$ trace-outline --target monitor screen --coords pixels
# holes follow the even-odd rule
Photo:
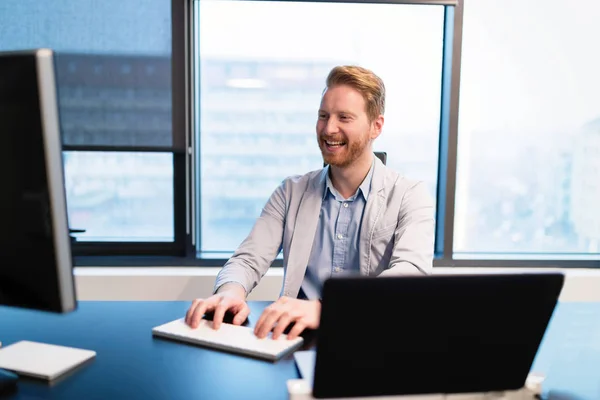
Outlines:
[[[29,51],[0,53],[0,283],[0,304],[48,311],[63,312],[72,311],[76,306],[69,232],[68,227],[55,77],[53,52],[47,48]]]

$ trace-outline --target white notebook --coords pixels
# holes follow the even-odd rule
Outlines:
[[[298,337],[289,341],[286,335],[282,335],[275,341],[270,335],[262,339],[255,337],[253,328],[223,323],[217,331],[213,327],[213,322],[203,319],[197,328],[192,328],[187,325],[183,318],[152,328],[153,335],[213,348],[273,361],[277,360],[301,346],[304,338]]]
[[[56,345],[27,341],[22,341],[0,348],[0,368],[15,372],[21,375],[44,379],[51,381],[68,372],[96,356],[96,352],[90,350],[86,350]]]

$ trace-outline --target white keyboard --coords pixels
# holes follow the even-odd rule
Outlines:
[[[213,348],[273,361],[277,360],[301,346],[303,342],[302,336],[288,341],[287,335],[282,335],[275,341],[270,335],[262,339],[255,337],[253,328],[223,323],[217,331],[213,327],[213,322],[202,319],[198,327],[194,329],[188,326],[183,318],[152,328],[153,335]]]

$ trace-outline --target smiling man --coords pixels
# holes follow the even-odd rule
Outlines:
[[[284,277],[281,297],[264,311],[255,325],[255,335],[265,338],[272,330],[274,338],[278,338],[287,327],[294,323],[287,338],[296,338],[305,328],[318,328],[321,308],[320,289],[326,279],[342,274],[356,274],[381,277],[408,274],[428,274],[432,268],[434,237],[434,205],[424,183],[410,180],[387,167],[373,154],[372,143],[381,134],[384,123],[385,89],[383,81],[371,71],[357,66],[340,66],[333,69],[328,76],[318,113],[316,127],[317,139],[326,167],[300,176],[289,177],[274,191],[250,233],[217,276],[214,295],[205,299],[194,300],[186,315],[186,322],[195,329],[205,312],[214,311],[214,328],[218,329],[227,310],[235,315],[233,324],[242,324],[250,313],[246,300],[248,293],[256,286],[279,252],[283,250]]]

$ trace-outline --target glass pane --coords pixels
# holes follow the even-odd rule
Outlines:
[[[86,0],[1,0],[0,5],[0,51],[48,47],[57,51],[56,68],[63,143],[67,145],[152,146],[171,146],[171,0],[104,1]],[[65,155],[70,226],[87,230],[78,239],[87,241],[173,241],[173,156],[166,154],[103,153],[79,153],[69,152]]]
[[[85,229],[85,233],[77,234],[78,241],[139,241],[172,242],[174,238],[173,197],[173,155],[168,153],[98,152],[81,152],[64,152],[65,180],[70,229]]]
[[[600,250],[600,92],[600,59],[597,51],[600,34],[600,3],[596,0],[578,0],[576,8],[571,0],[502,0],[476,0],[465,7],[461,74],[459,136],[454,248],[456,258],[598,258]]]
[[[111,0],[56,0],[50,1],[28,0],[1,0],[0,5],[0,51],[47,47],[57,51],[56,71],[59,90],[59,101],[64,144],[72,145],[147,146],[172,147],[171,88],[171,0],[137,0],[133,1]]]
[[[374,150],[388,152],[388,165],[411,178],[426,181],[433,196],[436,190],[440,109],[444,6],[324,3],[200,1],[196,18],[198,45],[196,51],[198,74],[196,91],[199,117],[196,127],[199,137],[201,197],[199,207],[201,211],[200,252],[232,252],[248,233],[269,196],[285,177],[305,173],[323,166],[316,138],[315,127],[320,99],[328,72],[336,65],[357,64],[373,70],[384,80],[387,92],[386,117],[383,133],[374,144]],[[348,24],[359,19],[361,24]]]

